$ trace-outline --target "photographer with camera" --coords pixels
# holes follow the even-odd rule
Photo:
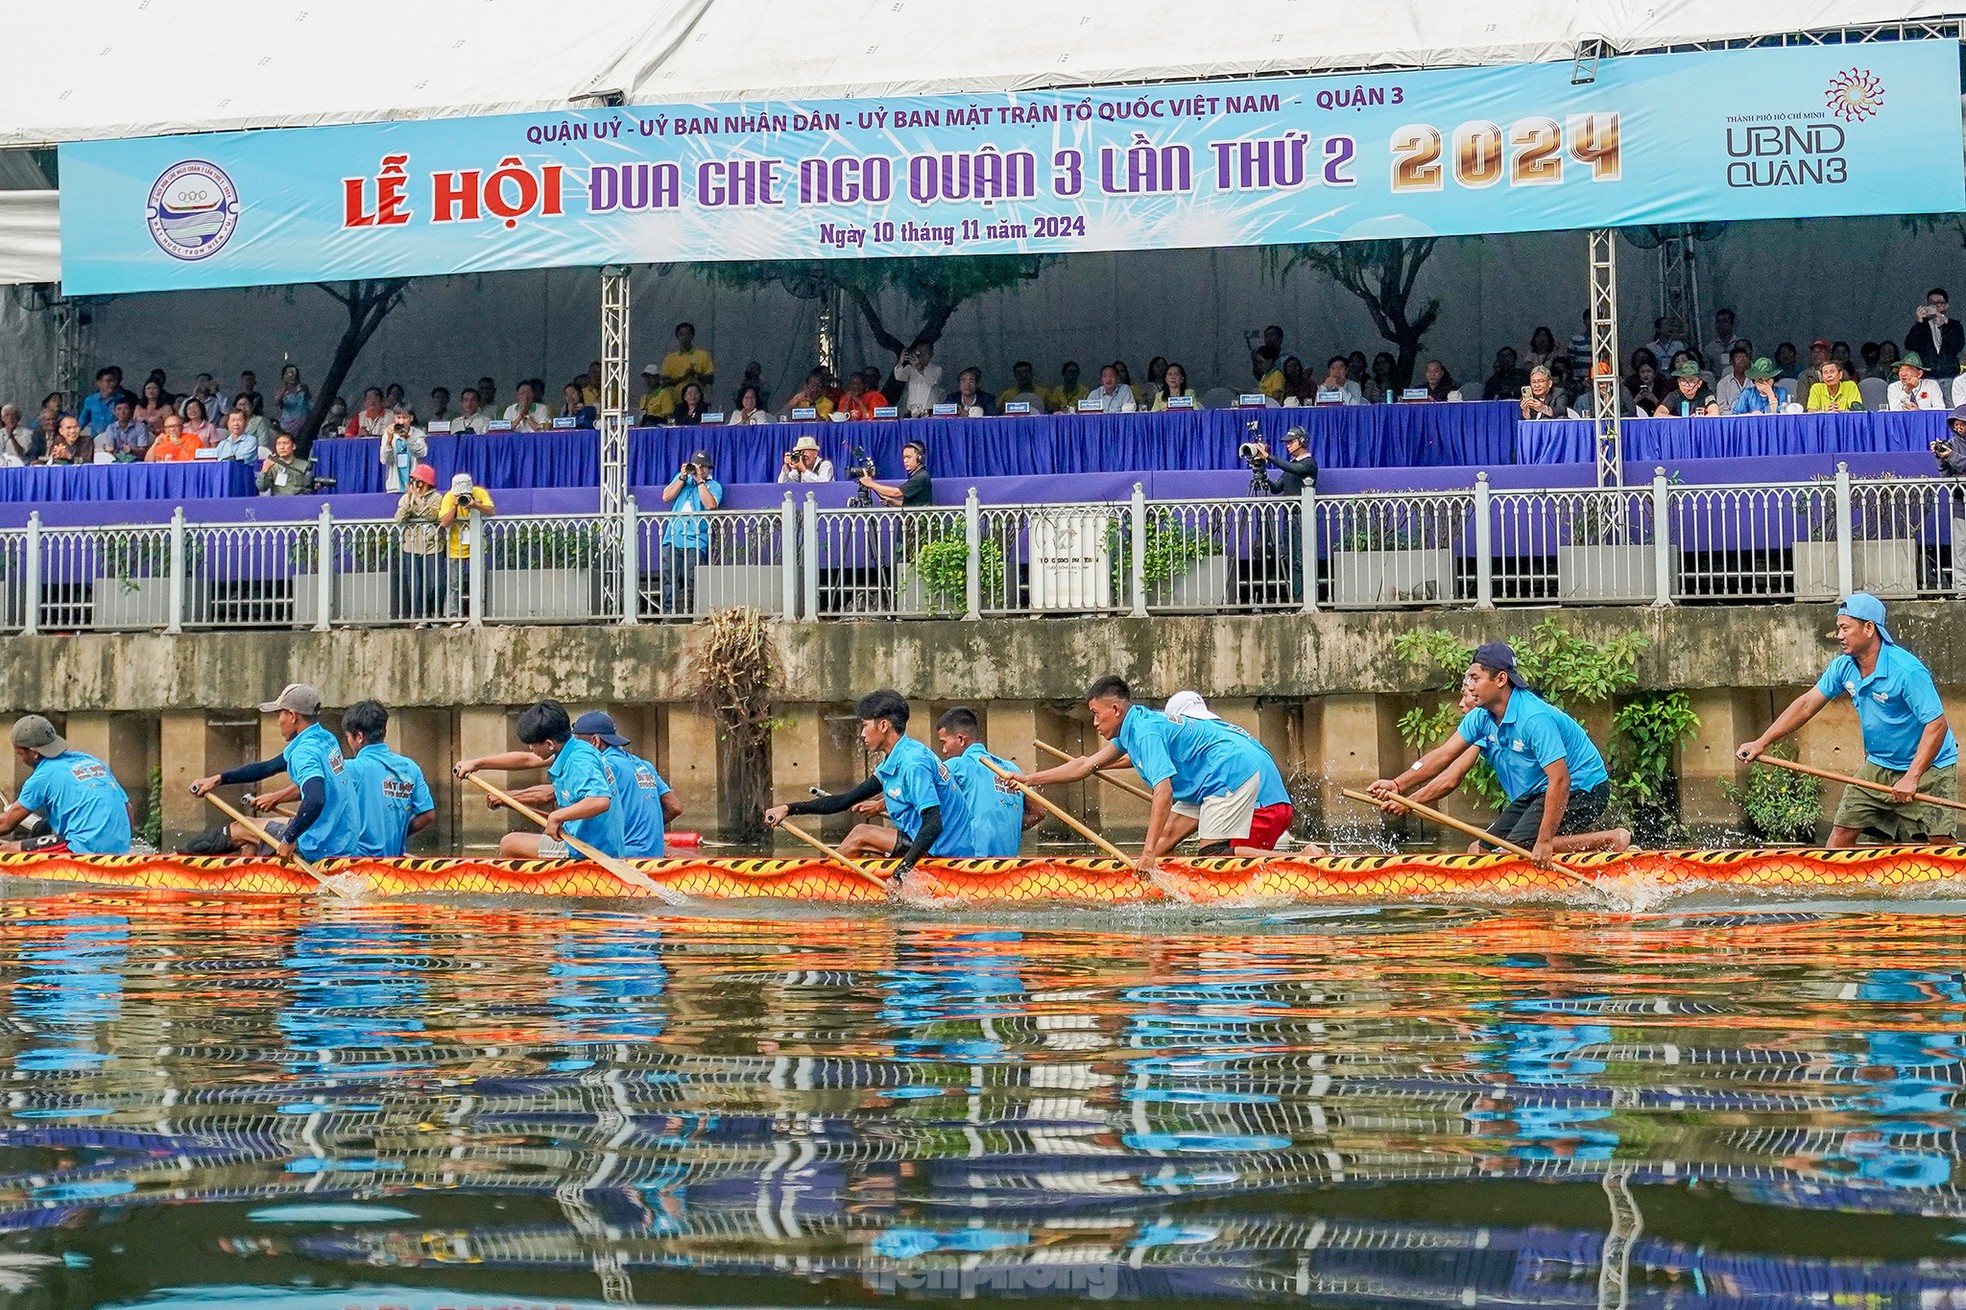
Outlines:
[[[1315,488],[1319,466],[1311,454],[1308,431],[1296,425],[1286,431],[1283,441],[1288,458],[1275,457],[1260,436],[1262,424],[1253,420],[1246,425],[1251,437],[1239,446],[1239,455],[1251,470],[1251,490],[1253,495],[1274,495],[1299,500],[1306,485]],[[1297,506],[1286,510],[1287,543],[1293,600],[1301,602],[1304,592],[1301,510]],[[1273,483],[1267,473],[1273,466],[1279,475]]]
[[[1937,460],[1940,474],[1944,476],[1966,477],[1966,404],[1961,404],[1949,413],[1946,424],[1949,435],[1933,442],[1930,448]]]
[[[864,491],[876,497],[884,504],[891,507],[916,507],[932,505],[932,484],[926,466],[925,448],[921,442],[912,440],[903,445],[901,455],[903,466],[909,476],[898,486],[888,485],[875,481],[876,470],[870,461],[861,462],[865,456],[859,456],[849,465],[848,472]]]
[[[834,467],[832,462],[821,457],[821,448],[816,438],[809,434],[799,436],[791,450],[786,451],[776,480],[780,483],[815,482],[831,482],[834,478]]]
[[[399,494],[407,490],[412,469],[428,456],[426,433],[414,424],[413,416],[407,406],[398,405],[390,414],[379,435],[379,461],[385,469],[386,491]]]
[[[713,461],[707,451],[698,450],[662,490],[661,498],[673,511],[661,534],[661,605],[664,616],[687,616],[693,612],[695,570],[707,556],[711,542],[711,523],[701,512],[718,509],[724,496],[724,488],[713,476]]]

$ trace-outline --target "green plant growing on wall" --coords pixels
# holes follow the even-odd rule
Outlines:
[[[1221,554],[1221,543],[1205,533],[1184,526],[1177,511],[1164,507],[1153,507],[1147,511],[1143,565],[1144,583],[1149,596],[1165,594],[1175,581],[1185,575],[1197,559]],[[1127,523],[1114,522],[1108,529],[1108,547],[1112,565],[1112,583],[1115,596],[1124,595],[1132,568],[1132,536]]]
[[[1741,807],[1751,834],[1767,842],[1813,843],[1822,819],[1822,781],[1809,776],[1758,764],[1751,767],[1745,787],[1726,780],[1721,786],[1725,795]],[[1784,742],[1767,752],[1771,755],[1790,760],[1796,758],[1792,744]]]
[[[589,522],[531,521],[505,527],[493,537],[489,552],[490,563],[495,568],[533,570],[575,570],[591,568],[600,554],[601,525]]]
[[[923,546],[916,555],[913,564],[921,579],[931,611],[960,613],[966,611],[968,551],[965,537],[953,533],[936,537]],[[978,554],[981,592],[984,597],[1002,596],[1005,564],[1002,547],[994,539],[981,540]]]
[[[1677,781],[1672,768],[1675,750],[1698,729],[1698,721],[1684,692],[1649,692],[1629,697],[1614,709],[1607,761],[1615,802],[1646,840],[1658,841],[1678,833]],[[1546,700],[1569,712],[1615,702],[1637,685],[1637,660],[1649,641],[1643,634],[1627,633],[1598,645],[1564,630],[1554,618],[1547,618],[1515,647],[1521,673]],[[1472,659],[1474,650],[1449,633],[1434,629],[1410,629],[1396,637],[1395,649],[1401,658],[1437,669],[1444,675],[1443,695],[1458,689],[1458,679]],[[1409,710],[1397,723],[1403,742],[1416,751],[1428,750],[1450,736],[1462,716],[1454,701]],[[1498,784],[1484,764],[1472,771],[1462,785],[1486,803],[1499,805],[1503,798]]]
[[[155,849],[162,850],[161,818],[162,802],[162,767],[153,767],[149,772],[145,816],[138,835]]]

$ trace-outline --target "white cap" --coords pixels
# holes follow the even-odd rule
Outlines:
[[[1176,693],[1166,701],[1163,712],[1169,718],[1182,719],[1191,718],[1198,719],[1219,720],[1219,716],[1209,710],[1204,699],[1197,691],[1183,690]]]

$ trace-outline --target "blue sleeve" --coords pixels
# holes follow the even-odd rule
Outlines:
[[[1157,787],[1161,782],[1173,778],[1175,771],[1166,747],[1165,737],[1159,725],[1146,719],[1137,729],[1128,734],[1128,740],[1124,746],[1135,770],[1150,787]]]
[[[707,485],[710,492],[717,501],[721,508],[725,499],[725,490],[722,484],[712,477]]]
[[[421,769],[416,769],[415,774],[415,782],[410,810],[413,816],[434,810],[434,800]]]
[[[673,789],[660,774],[655,774],[656,781],[655,796],[658,800],[663,796],[670,794]]]
[[[1521,730],[1532,747],[1535,760],[1539,767],[1546,769],[1552,764],[1567,757],[1561,731],[1554,717],[1546,712],[1531,717]]]
[[[18,804],[25,809],[37,813],[44,813],[52,798],[50,794],[52,785],[44,775],[52,776],[52,768],[45,763],[35,768],[18,790],[16,798]]]
[[[1757,412],[1749,407],[1749,395],[1759,395],[1751,388],[1741,390],[1730,407],[1730,414],[1741,415]]]
[[[301,835],[307,831],[320,816],[324,809],[327,784],[322,776],[316,775],[306,780],[302,785],[301,800],[292,819],[288,821],[284,836],[288,843],[297,845]]]
[[[1929,672],[1921,667],[1906,672],[1904,693],[1907,705],[1921,724],[1929,724],[1943,717],[1945,710]]]
[[[1487,735],[1487,726],[1485,721],[1490,717],[1485,709],[1475,708],[1466,713],[1457,726],[1456,733],[1463,741],[1471,745],[1478,745]]]
[[[1816,691],[1828,699],[1833,700],[1845,693],[1845,683],[1847,676],[1844,672],[1845,662],[1851,662],[1849,656],[1840,656],[1828,666],[1816,685]]]
[[[257,782],[280,773],[290,771],[285,752],[271,760],[249,763],[221,773],[218,777],[221,784],[226,785]]]

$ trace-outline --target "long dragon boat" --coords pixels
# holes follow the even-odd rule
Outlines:
[[[1966,847],[1865,847],[1853,849],[1706,849],[1572,856],[1550,871],[1511,855],[1415,854],[1170,859],[1148,878],[1111,859],[1046,857],[984,860],[923,860],[902,884],[888,885],[817,857],[718,858],[699,855],[633,862],[654,882],[694,899],[712,901],[760,899],[849,904],[883,903],[898,893],[919,904],[1271,905],[1465,899],[1491,902],[1577,899],[1580,875],[1619,901],[1653,903],[1705,888],[1767,896],[1824,895],[1943,897],[1966,894]],[[217,897],[303,897],[329,892],[364,899],[459,896],[530,896],[555,899],[657,899],[657,891],[625,882],[585,861],[518,861],[469,857],[334,860],[319,866],[324,880],[268,858],[153,855],[91,856],[0,853],[0,878]],[[892,861],[866,864],[873,874],[891,874]]]

